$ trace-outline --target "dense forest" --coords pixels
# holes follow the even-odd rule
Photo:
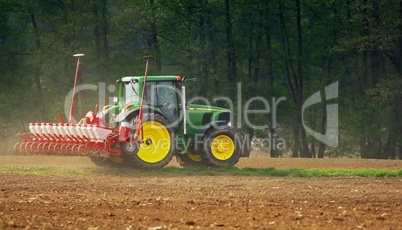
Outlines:
[[[83,53],[79,84],[91,84],[106,87],[114,84],[121,76],[144,75],[144,55],[152,55],[150,75],[180,75],[198,79],[198,85],[188,84],[190,96],[202,96],[212,100],[218,97],[229,97],[234,103],[236,124],[242,123],[237,108],[242,108],[249,98],[265,98],[270,103],[285,97],[277,106],[275,125],[272,113],[251,115],[248,119],[254,124],[268,124],[269,128],[256,130],[245,125],[240,126],[241,131],[255,138],[283,139],[284,149],[275,149],[272,142],[267,150],[273,157],[288,154],[293,157],[334,157],[339,156],[369,158],[402,159],[402,0],[208,0],[47,0],[0,0],[0,137],[11,142],[15,133],[26,131],[28,122],[57,121],[57,112],[63,112],[66,97],[73,85],[75,66],[74,53]],[[302,123],[324,135],[328,121],[328,104],[337,104],[339,109],[339,139],[335,147],[331,147],[317,140],[306,131]],[[98,102],[98,92],[85,91],[77,95],[77,116],[84,116],[86,110],[93,110]],[[324,98],[322,102],[309,107],[303,115],[301,111],[306,100],[317,92]],[[325,87],[338,82],[339,97],[325,101]],[[266,109],[262,99],[248,106],[254,109]],[[224,101],[216,101],[217,106],[227,107]]]

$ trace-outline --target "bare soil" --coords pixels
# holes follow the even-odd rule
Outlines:
[[[61,176],[57,175],[38,176],[9,172],[0,172],[0,229],[183,229],[352,229],[402,229],[401,221],[402,213],[402,178],[371,178],[349,177],[314,178],[244,176],[176,176],[166,175],[154,176],[86,174],[80,177],[73,173]],[[329,159],[297,159],[285,158],[273,159],[263,154],[253,154],[250,158],[241,160],[236,167],[314,168],[347,168],[402,169],[402,160]],[[57,167],[80,168],[96,167],[86,157],[14,156],[0,156],[0,166],[50,166]],[[169,166],[179,166],[173,160]]]

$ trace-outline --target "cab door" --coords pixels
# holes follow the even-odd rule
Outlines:
[[[162,112],[164,116],[168,119],[171,124],[175,123],[177,126],[178,120],[178,100],[177,95],[176,88],[173,82],[149,82],[147,86],[145,97],[145,102],[149,105],[158,107]]]

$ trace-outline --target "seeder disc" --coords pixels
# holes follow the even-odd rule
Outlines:
[[[77,148],[79,149],[77,150],[79,154],[83,156],[87,155],[86,152],[87,154],[87,149],[85,145],[81,145]]]
[[[31,153],[40,153],[39,146],[40,145],[43,143],[32,142],[26,145],[26,149]]]
[[[22,144],[23,143],[19,142],[14,145],[14,150],[17,152],[21,152],[21,148],[20,148]]]
[[[54,152],[58,154],[62,154],[61,148],[62,144],[58,143],[56,145],[55,143]]]
[[[26,142],[24,146],[24,151],[29,153],[33,153],[32,146],[34,143],[35,142]]]
[[[67,144],[62,144],[61,149],[60,147],[61,150],[60,151],[63,155],[67,155],[68,153],[68,145],[70,144],[65,143]]]

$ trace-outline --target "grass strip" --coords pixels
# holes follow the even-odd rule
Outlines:
[[[23,174],[31,175],[46,176],[78,176],[76,177],[84,176],[88,170],[81,169],[77,169],[54,167],[35,167],[15,166],[0,166],[0,172],[18,173]]]
[[[69,168],[45,167],[32,167],[0,166],[0,172],[5,172],[50,176],[48,175],[59,176],[73,176],[82,177],[88,174],[111,175],[131,177],[142,176],[194,176],[198,175],[211,176],[229,175],[242,176],[262,176],[285,177],[345,177],[349,176],[358,177],[402,177],[402,169],[395,170],[387,169],[304,169],[300,168],[278,169],[273,167],[261,168],[252,168],[248,167],[242,168],[233,167],[213,168],[187,167],[183,168],[173,167],[168,167],[160,169],[155,169],[151,170],[147,169],[142,170],[125,168],[77,168],[73,169]]]

